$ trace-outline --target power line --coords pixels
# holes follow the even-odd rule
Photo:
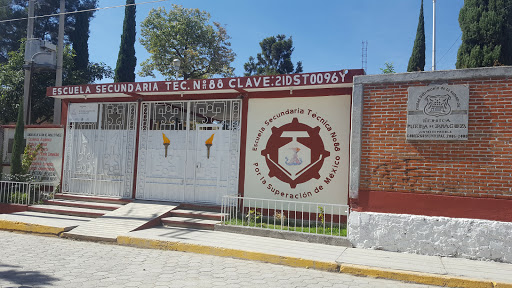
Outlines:
[[[131,4],[120,5],[116,6],[104,7],[89,9],[74,11],[70,11],[68,12],[51,14],[45,15],[41,15],[32,17],[30,17],[35,19],[40,18],[53,17],[58,16],[62,14],[66,15],[68,14],[72,14],[88,12],[95,11],[110,9],[115,8],[119,8],[123,7],[140,5],[145,4],[150,4],[168,1],[170,0],[157,0],[155,1],[151,1],[139,3]],[[0,23],[4,23],[16,21],[27,20],[29,19],[29,17],[25,17],[23,18],[9,19],[5,20],[1,20]]]
[[[440,63],[443,58],[444,58],[457,42],[461,37],[462,35],[462,33],[461,33],[451,46],[437,62],[436,60],[436,63]]]

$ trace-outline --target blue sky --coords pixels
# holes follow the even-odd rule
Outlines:
[[[292,35],[295,48],[292,57],[292,62],[303,61],[304,72],[314,72],[361,68],[361,41],[368,41],[367,74],[380,74],[385,62],[393,63],[397,72],[405,72],[411,54],[419,17],[420,0],[360,0],[356,1],[340,0],[321,0],[317,1],[291,0],[261,0],[257,1],[237,0],[175,0],[151,4],[137,5],[137,30],[136,55],[138,60],[136,71],[140,70],[139,64],[150,56],[140,44],[140,24],[147,16],[152,8],[163,7],[170,10],[171,2],[189,8],[197,8],[211,13],[211,19],[225,25],[230,36],[233,50],[237,55],[233,64],[236,76],[243,76],[244,71],[243,66],[250,56],[255,56],[260,51],[259,42],[266,37],[279,34]],[[116,64],[124,15],[124,7],[97,11],[91,23],[89,46],[91,61],[105,63],[115,69]],[[455,69],[456,56],[460,43],[461,31],[458,22],[459,12],[464,0],[436,0],[437,50],[437,70]],[[432,0],[425,0],[424,4],[426,39],[426,70],[431,70],[432,40]],[[99,7],[115,6],[124,4],[126,0],[99,0]],[[136,81],[156,81],[165,80],[161,76],[144,78],[137,75]],[[103,83],[113,82],[113,79],[103,79]],[[137,4],[145,0],[136,0]]]

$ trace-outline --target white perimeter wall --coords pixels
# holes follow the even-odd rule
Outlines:
[[[474,219],[422,216],[402,214],[394,214],[367,212],[352,212],[349,217],[349,239],[356,248],[378,249],[399,252],[404,252],[431,255],[460,257],[472,259],[489,260],[512,263],[512,223]]]

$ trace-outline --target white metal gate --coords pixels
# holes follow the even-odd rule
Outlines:
[[[68,109],[68,119],[66,135],[62,192],[68,193],[101,196],[122,197],[132,197],[133,175],[136,132],[137,103],[101,103],[87,104],[71,103]],[[76,111],[72,105],[81,105],[89,109],[83,113],[88,117],[77,118],[69,111]]]
[[[144,102],[143,101],[140,128],[136,194],[137,199],[174,201],[179,202],[198,202],[220,204],[223,195],[237,195],[238,185],[240,138],[241,100],[207,100],[205,101]]]

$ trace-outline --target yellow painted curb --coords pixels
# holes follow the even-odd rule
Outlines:
[[[240,250],[215,247],[193,244],[146,239],[126,236],[118,236],[117,239],[118,244],[122,245],[133,246],[141,248],[147,248],[196,253],[203,254],[226,257],[258,261],[295,267],[310,268],[319,270],[335,272],[339,271],[339,265],[334,262],[326,262],[302,259],[300,258],[280,256],[276,255],[256,252],[251,252]]]
[[[450,276],[430,274],[408,271],[404,271],[394,270],[357,265],[347,264],[340,264],[340,272],[360,276],[364,276],[378,278],[382,278],[424,284],[446,287],[484,288],[512,288],[512,284],[498,283],[487,280],[480,280],[461,277]]]
[[[63,232],[64,232],[65,228],[60,228],[42,225],[25,223],[21,222],[17,222],[5,220],[0,220],[0,230],[17,231],[44,234],[58,235]]]

